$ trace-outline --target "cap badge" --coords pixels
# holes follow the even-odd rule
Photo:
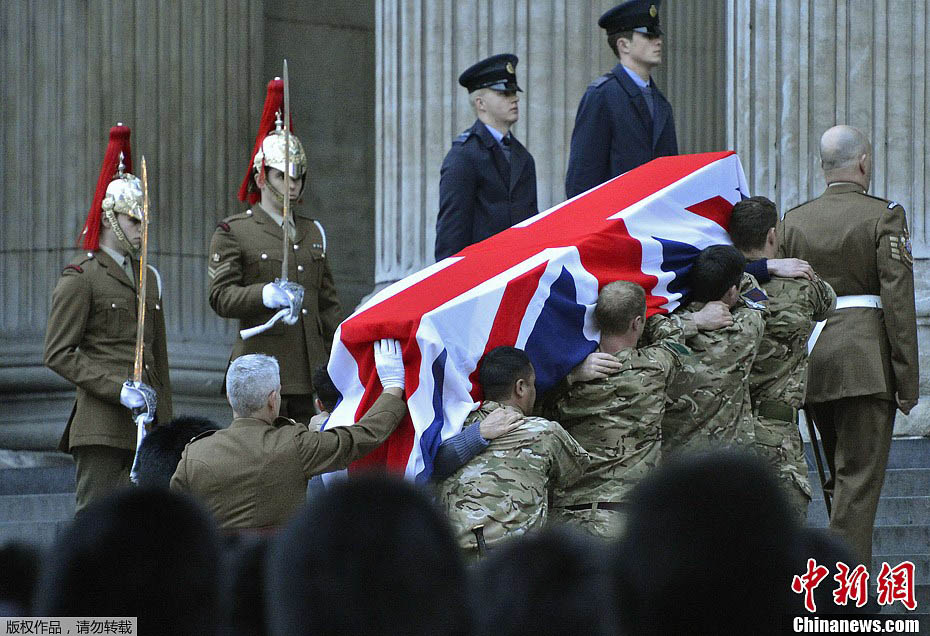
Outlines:
[[[514,66],[511,62],[507,62],[506,67],[506,71],[510,74],[514,74],[515,72]]]
[[[657,17],[658,11],[655,5],[654,4],[650,6],[649,13],[652,18],[653,18]]]

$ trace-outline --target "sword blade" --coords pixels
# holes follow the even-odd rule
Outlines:
[[[290,207],[290,120],[289,97],[289,86],[287,60],[284,58],[282,75],[284,102],[284,138],[285,142],[284,165],[284,200],[282,212],[283,220],[282,226],[283,240],[283,248],[281,280],[287,281],[289,252],[288,245],[290,221],[289,217]]]
[[[141,160],[141,177],[143,193],[143,206],[142,239],[140,252],[139,283],[137,289],[137,323],[135,351],[133,373],[133,381],[141,382],[142,378],[144,339],[145,308],[147,272],[147,258],[149,211],[149,194],[147,180],[147,167],[144,155]]]

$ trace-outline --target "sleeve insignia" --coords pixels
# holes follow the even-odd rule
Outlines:
[[[472,129],[470,128],[461,133],[452,143],[464,143],[469,137],[472,133]]]
[[[768,297],[764,291],[758,287],[754,287],[742,293],[741,296],[747,306],[753,309],[764,309],[765,307],[764,303],[768,302]]]
[[[666,342],[665,346],[674,353],[681,355],[691,355],[691,350],[686,346],[676,342]]]
[[[212,258],[213,262],[218,262],[220,261],[220,257],[218,253],[214,253]]]
[[[207,269],[208,276],[211,280],[229,270],[232,264],[231,262],[227,261],[215,267],[209,265]]]

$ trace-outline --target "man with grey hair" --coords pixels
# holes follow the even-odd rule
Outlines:
[[[896,408],[906,415],[918,401],[918,368],[915,301],[911,250],[905,211],[900,204],[867,194],[872,174],[872,147],[865,133],[855,128],[839,124],[822,135],[820,152],[827,188],[821,196],[788,212],[778,229],[780,255],[805,259],[837,293],[837,310],[815,329],[808,346],[810,353],[806,406],[822,436],[831,476],[825,489],[834,493],[830,526],[850,542],[862,564],[871,567],[873,525],[888,457]]]
[[[287,522],[305,500],[308,480],[314,475],[341,469],[376,448],[391,434],[406,412],[404,397],[404,370],[399,343],[394,340],[383,340],[374,344],[376,368],[384,391],[364,416],[354,425],[317,431],[279,415],[281,403],[281,386],[279,365],[275,358],[261,354],[248,354],[235,359],[227,370],[226,387],[234,418],[229,428],[205,433],[195,438],[187,445],[171,482],[171,489],[189,493],[200,500],[213,514],[222,528],[237,530],[271,530]]]

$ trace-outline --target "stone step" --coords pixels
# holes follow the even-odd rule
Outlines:
[[[906,469],[890,469],[886,471],[884,484],[881,492],[881,497],[922,496],[930,492],[930,468],[908,468]],[[822,500],[820,493],[819,476],[816,472],[812,471],[808,475],[812,488],[817,491],[815,499]]]
[[[911,468],[930,468],[930,438],[919,437],[911,438],[895,438],[892,442],[889,454],[888,469]],[[812,449],[809,443],[805,443],[805,453],[807,457],[808,465],[812,472],[816,472],[816,464],[812,453]]]
[[[74,493],[56,493],[0,496],[0,522],[55,521],[64,520],[69,521],[74,517],[75,503]]]
[[[876,527],[881,526],[913,526],[930,525],[930,496],[908,497],[883,497],[879,501],[875,523]],[[817,490],[809,507],[807,519],[809,525],[817,527],[825,527],[828,522],[825,504],[821,494]]]
[[[25,542],[43,548],[50,547],[60,532],[68,525],[69,521],[38,521],[16,522],[0,522],[0,546],[12,540]]]
[[[878,556],[886,554],[926,554],[930,548],[930,526],[885,525],[876,527],[873,533],[873,554]]]
[[[0,496],[7,495],[22,495],[26,494],[75,492],[75,469],[73,464],[68,465],[15,468],[0,469]]]

